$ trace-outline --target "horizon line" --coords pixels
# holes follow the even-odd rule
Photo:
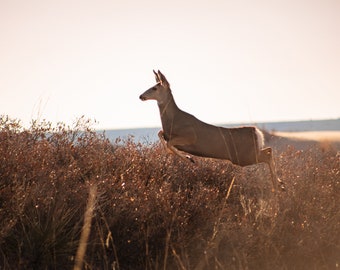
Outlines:
[[[338,118],[330,118],[310,119],[290,120],[267,121],[263,121],[243,122],[232,122],[218,123],[214,123],[211,125],[220,126],[227,126],[229,125],[234,126],[241,125],[239,126],[246,125],[258,125],[263,124],[284,123],[290,123],[307,122],[328,121],[340,121],[340,117],[336,117]],[[101,128],[96,128],[94,129],[98,131],[115,130],[128,130],[147,129],[151,129],[162,128],[160,123],[160,125],[154,126],[147,126],[127,127],[121,127]]]

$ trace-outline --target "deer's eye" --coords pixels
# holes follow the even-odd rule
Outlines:
[[[152,89],[153,91],[157,91],[157,87],[153,87]]]

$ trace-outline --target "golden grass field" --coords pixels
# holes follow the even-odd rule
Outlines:
[[[281,133],[265,134],[268,144],[273,147],[279,176],[286,184],[286,192],[272,192],[268,169],[265,164],[240,168],[226,161],[200,158],[196,158],[196,164],[192,165],[166,153],[159,143],[144,145],[130,139],[111,142],[103,135],[94,132],[88,120],[80,119],[72,128],[61,124],[54,126],[46,122],[34,122],[30,128],[23,128],[18,121],[0,117],[0,269],[195,269],[338,269],[340,261],[340,158],[338,145],[329,139],[331,134],[313,134],[313,139],[319,137],[319,141],[310,141],[311,132],[303,139]]]
[[[340,142],[340,131],[306,131],[304,132],[275,132],[276,135],[280,136],[294,139],[305,140],[321,142]]]

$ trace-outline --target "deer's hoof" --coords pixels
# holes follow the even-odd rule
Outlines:
[[[190,156],[188,154],[186,157],[190,162],[195,163],[194,159]]]

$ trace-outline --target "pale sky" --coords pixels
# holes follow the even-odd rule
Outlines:
[[[19,119],[26,125],[33,119],[45,119],[54,123],[60,121],[70,123],[82,115],[99,121],[95,128],[124,128],[161,126],[156,101],[141,102],[138,98],[141,93],[155,84],[152,69],[160,69],[170,82],[173,94],[179,107],[202,120],[213,124],[336,118],[340,118],[340,0],[205,0],[173,0],[169,1],[153,0],[98,0],[94,1],[78,0],[29,0],[0,0],[0,113]]]

